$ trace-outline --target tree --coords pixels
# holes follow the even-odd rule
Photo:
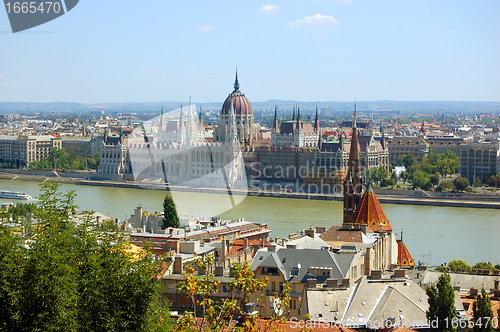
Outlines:
[[[164,215],[163,224],[163,228],[165,229],[169,227],[178,228],[180,228],[180,224],[178,215],[177,213],[175,204],[171,195],[168,193],[165,197],[163,204]]]
[[[456,188],[461,192],[468,189],[470,186],[469,180],[465,177],[460,177],[453,182]]]
[[[491,300],[483,287],[480,294],[478,294],[476,299],[473,304],[473,331],[478,332],[491,332],[493,329],[493,324],[492,318],[494,317],[492,307]]]
[[[461,272],[462,269],[466,269],[466,271],[470,273],[472,271],[472,267],[464,261],[460,259],[454,259],[456,260],[452,260],[448,263],[448,267],[449,267],[451,271],[456,272]]]
[[[453,323],[458,315],[454,304],[455,300],[455,294],[450,282],[450,275],[446,273],[442,273],[440,276],[436,286],[432,285],[428,286],[426,291],[428,296],[429,308],[426,315],[432,330],[437,331],[454,331],[452,321]]]
[[[438,173],[433,174],[435,175],[431,175],[430,179],[433,186],[434,185],[438,185],[440,180],[440,174]]]
[[[193,267],[187,266],[188,271],[184,276],[184,280],[178,283],[176,287],[183,295],[190,299],[193,304],[193,313],[188,312],[184,313],[183,317],[176,322],[176,329],[182,331],[194,328],[199,331],[219,331],[226,330],[237,315],[242,313],[243,304],[234,298],[221,298],[222,304],[216,304],[212,298],[217,291],[217,286],[219,282],[214,275],[213,270],[214,261],[213,257],[207,256],[197,260],[196,265],[204,270],[204,275],[195,275]],[[268,277],[261,281],[255,279],[252,267],[247,261],[241,264],[237,263],[233,263],[233,273],[235,278],[227,284],[233,293],[242,293],[244,303],[248,302],[249,295],[265,288],[268,281]],[[254,331],[255,321],[250,319],[248,322],[249,326],[245,326],[245,331]],[[202,304],[203,312],[201,320],[197,319],[197,311],[196,309],[198,304]]]
[[[489,270],[491,272],[495,271],[495,268],[491,262],[478,262],[480,263],[476,263],[473,267],[475,269]]]
[[[417,171],[417,172],[413,174],[413,177],[412,182],[414,187],[417,188],[427,188],[428,186],[427,182],[428,183],[430,183],[430,178],[428,174],[422,171]]]
[[[61,194],[56,183],[46,182],[42,186],[38,209],[34,213],[36,222],[25,223],[28,230],[24,237],[20,237],[9,228],[0,225],[0,330],[19,331],[156,331],[167,330],[168,313],[160,302],[160,284],[154,280],[161,267],[161,261],[153,261],[151,252],[146,250],[133,254],[129,252],[130,245],[122,233],[118,232],[114,224],[97,229],[91,223],[89,213],[81,225],[74,222],[73,217],[75,192]]]

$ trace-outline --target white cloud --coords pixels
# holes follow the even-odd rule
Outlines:
[[[448,33],[452,33],[452,34],[456,33],[456,30],[450,29],[449,28]]]
[[[352,0],[336,0],[334,1],[338,4],[351,4],[352,2]]]
[[[275,5],[263,5],[257,10],[259,14],[268,15],[273,14],[277,12],[277,6]]]
[[[209,32],[213,30],[214,28],[215,27],[203,26],[202,27],[198,27],[197,30],[199,32]]]
[[[288,23],[287,26],[294,27],[300,26],[303,25],[328,25],[337,24],[341,22],[339,21],[332,16],[325,15],[319,14],[314,14],[316,15],[308,16],[304,16],[304,18],[298,20],[293,22]]]
[[[5,77],[1,75],[0,76],[0,80],[6,79],[5,78]]]
[[[15,88],[19,87],[19,84],[17,83],[5,83],[3,86],[6,88]]]
[[[316,34],[315,37],[317,38],[321,38],[325,36],[325,33],[318,33],[320,34]]]
[[[66,77],[61,77],[60,80],[63,81],[68,81],[70,80]]]

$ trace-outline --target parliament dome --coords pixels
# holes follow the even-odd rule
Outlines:
[[[234,114],[239,115],[249,115],[253,113],[250,103],[243,93],[240,92],[239,87],[238,78],[236,72],[236,77],[234,85],[234,90],[226,99],[223,104],[221,114],[229,114],[231,109],[231,103],[233,104]]]

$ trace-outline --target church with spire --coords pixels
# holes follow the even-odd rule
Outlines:
[[[392,227],[378,199],[369,182],[364,180],[363,168],[360,161],[360,150],[356,120],[356,109],[354,113],[353,130],[347,172],[343,182],[343,221],[341,226],[333,226],[320,235],[322,239],[334,247],[340,249],[346,246],[355,246],[357,250],[364,251],[364,261],[362,271],[365,275],[370,275],[372,270],[392,270],[397,267],[410,267],[416,265],[402,240],[397,241]]]
[[[321,133],[319,125],[318,113],[318,109],[316,106],[316,115],[314,123],[311,123],[306,121],[302,121],[299,107],[294,107],[293,112],[292,119],[283,121],[279,126],[277,109],[275,106],[275,111],[272,131],[271,132],[271,144],[275,147],[316,147],[321,136]],[[295,117],[296,110],[298,115]]]

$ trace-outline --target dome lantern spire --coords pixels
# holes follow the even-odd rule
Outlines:
[[[240,87],[239,85],[237,71],[237,66],[236,68],[236,76],[234,86],[234,91],[239,91],[239,87]]]

